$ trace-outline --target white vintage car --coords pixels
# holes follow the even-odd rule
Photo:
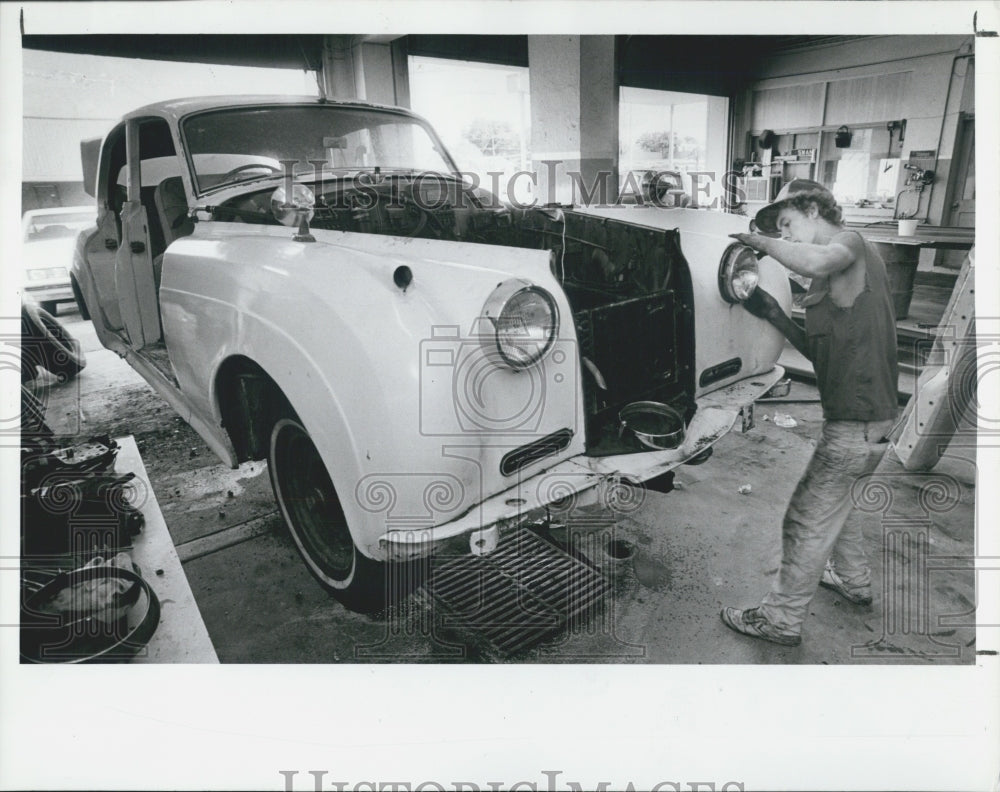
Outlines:
[[[405,109],[295,97],[216,97],[171,101],[137,109],[102,140],[83,144],[84,167],[97,191],[98,225],[78,239],[71,278],[102,343],[124,357],[230,465],[266,459],[279,508],[310,571],[350,608],[381,605],[388,569],[446,546],[488,554],[501,532],[542,507],[569,497],[599,499],[612,508],[629,486],[658,479],[682,462],[703,459],[749,405],[779,381],[780,334],[737,304],[760,282],[788,309],[791,295],[782,268],[727,237],[746,228],[746,218],[714,212],[644,206],[591,208],[503,206],[463,178],[430,125]]]

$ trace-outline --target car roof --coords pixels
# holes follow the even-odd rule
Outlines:
[[[168,116],[178,119],[193,113],[210,110],[269,105],[313,104],[321,106],[333,106],[389,110],[417,118],[421,117],[405,108],[356,100],[331,100],[309,95],[222,95],[220,96],[203,96],[180,98],[145,105],[126,114],[123,119],[154,115]]]

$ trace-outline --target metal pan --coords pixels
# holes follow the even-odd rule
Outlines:
[[[632,402],[619,412],[620,434],[630,433],[643,445],[651,449],[666,450],[677,448],[684,442],[685,433],[683,415],[673,407],[659,402],[649,401]]]

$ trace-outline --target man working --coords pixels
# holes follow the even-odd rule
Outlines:
[[[747,310],[777,327],[814,366],[825,421],[818,444],[786,510],[782,531],[782,559],[777,579],[758,607],[744,610],[728,607],[721,611],[722,622],[736,631],[791,647],[801,643],[801,627],[818,583],[832,589],[854,604],[867,605],[872,601],[869,567],[866,560],[860,526],[844,527],[852,507],[851,487],[858,478],[874,471],[888,446],[887,436],[897,415],[897,366],[895,320],[884,263],[872,245],[855,232],[844,230],[841,211],[830,191],[814,181],[798,179],[786,184],[775,201],[756,214],[757,233],[732,235],[742,243],[767,254],[792,271],[813,280],[804,299],[805,332],[791,321],[770,294],[758,288],[743,305]]]

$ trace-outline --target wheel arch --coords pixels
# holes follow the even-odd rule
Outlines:
[[[315,405],[293,403],[282,384],[258,361],[242,353],[234,353],[224,359],[217,369],[213,382],[213,398],[223,427],[232,445],[238,462],[268,460],[272,429],[281,418],[292,418],[308,430],[319,445],[315,428],[311,429],[317,419]],[[341,457],[344,467],[338,469],[319,448],[355,545],[367,555],[373,553],[366,536],[377,536],[376,526],[367,525],[367,516],[351,497],[360,474],[349,459]]]
[[[265,460],[267,456],[271,428],[279,418],[289,415],[298,416],[283,390],[273,377],[257,362],[242,354],[235,354],[225,359],[218,368],[215,377],[214,388],[216,405],[224,428],[234,448],[238,462]]]

